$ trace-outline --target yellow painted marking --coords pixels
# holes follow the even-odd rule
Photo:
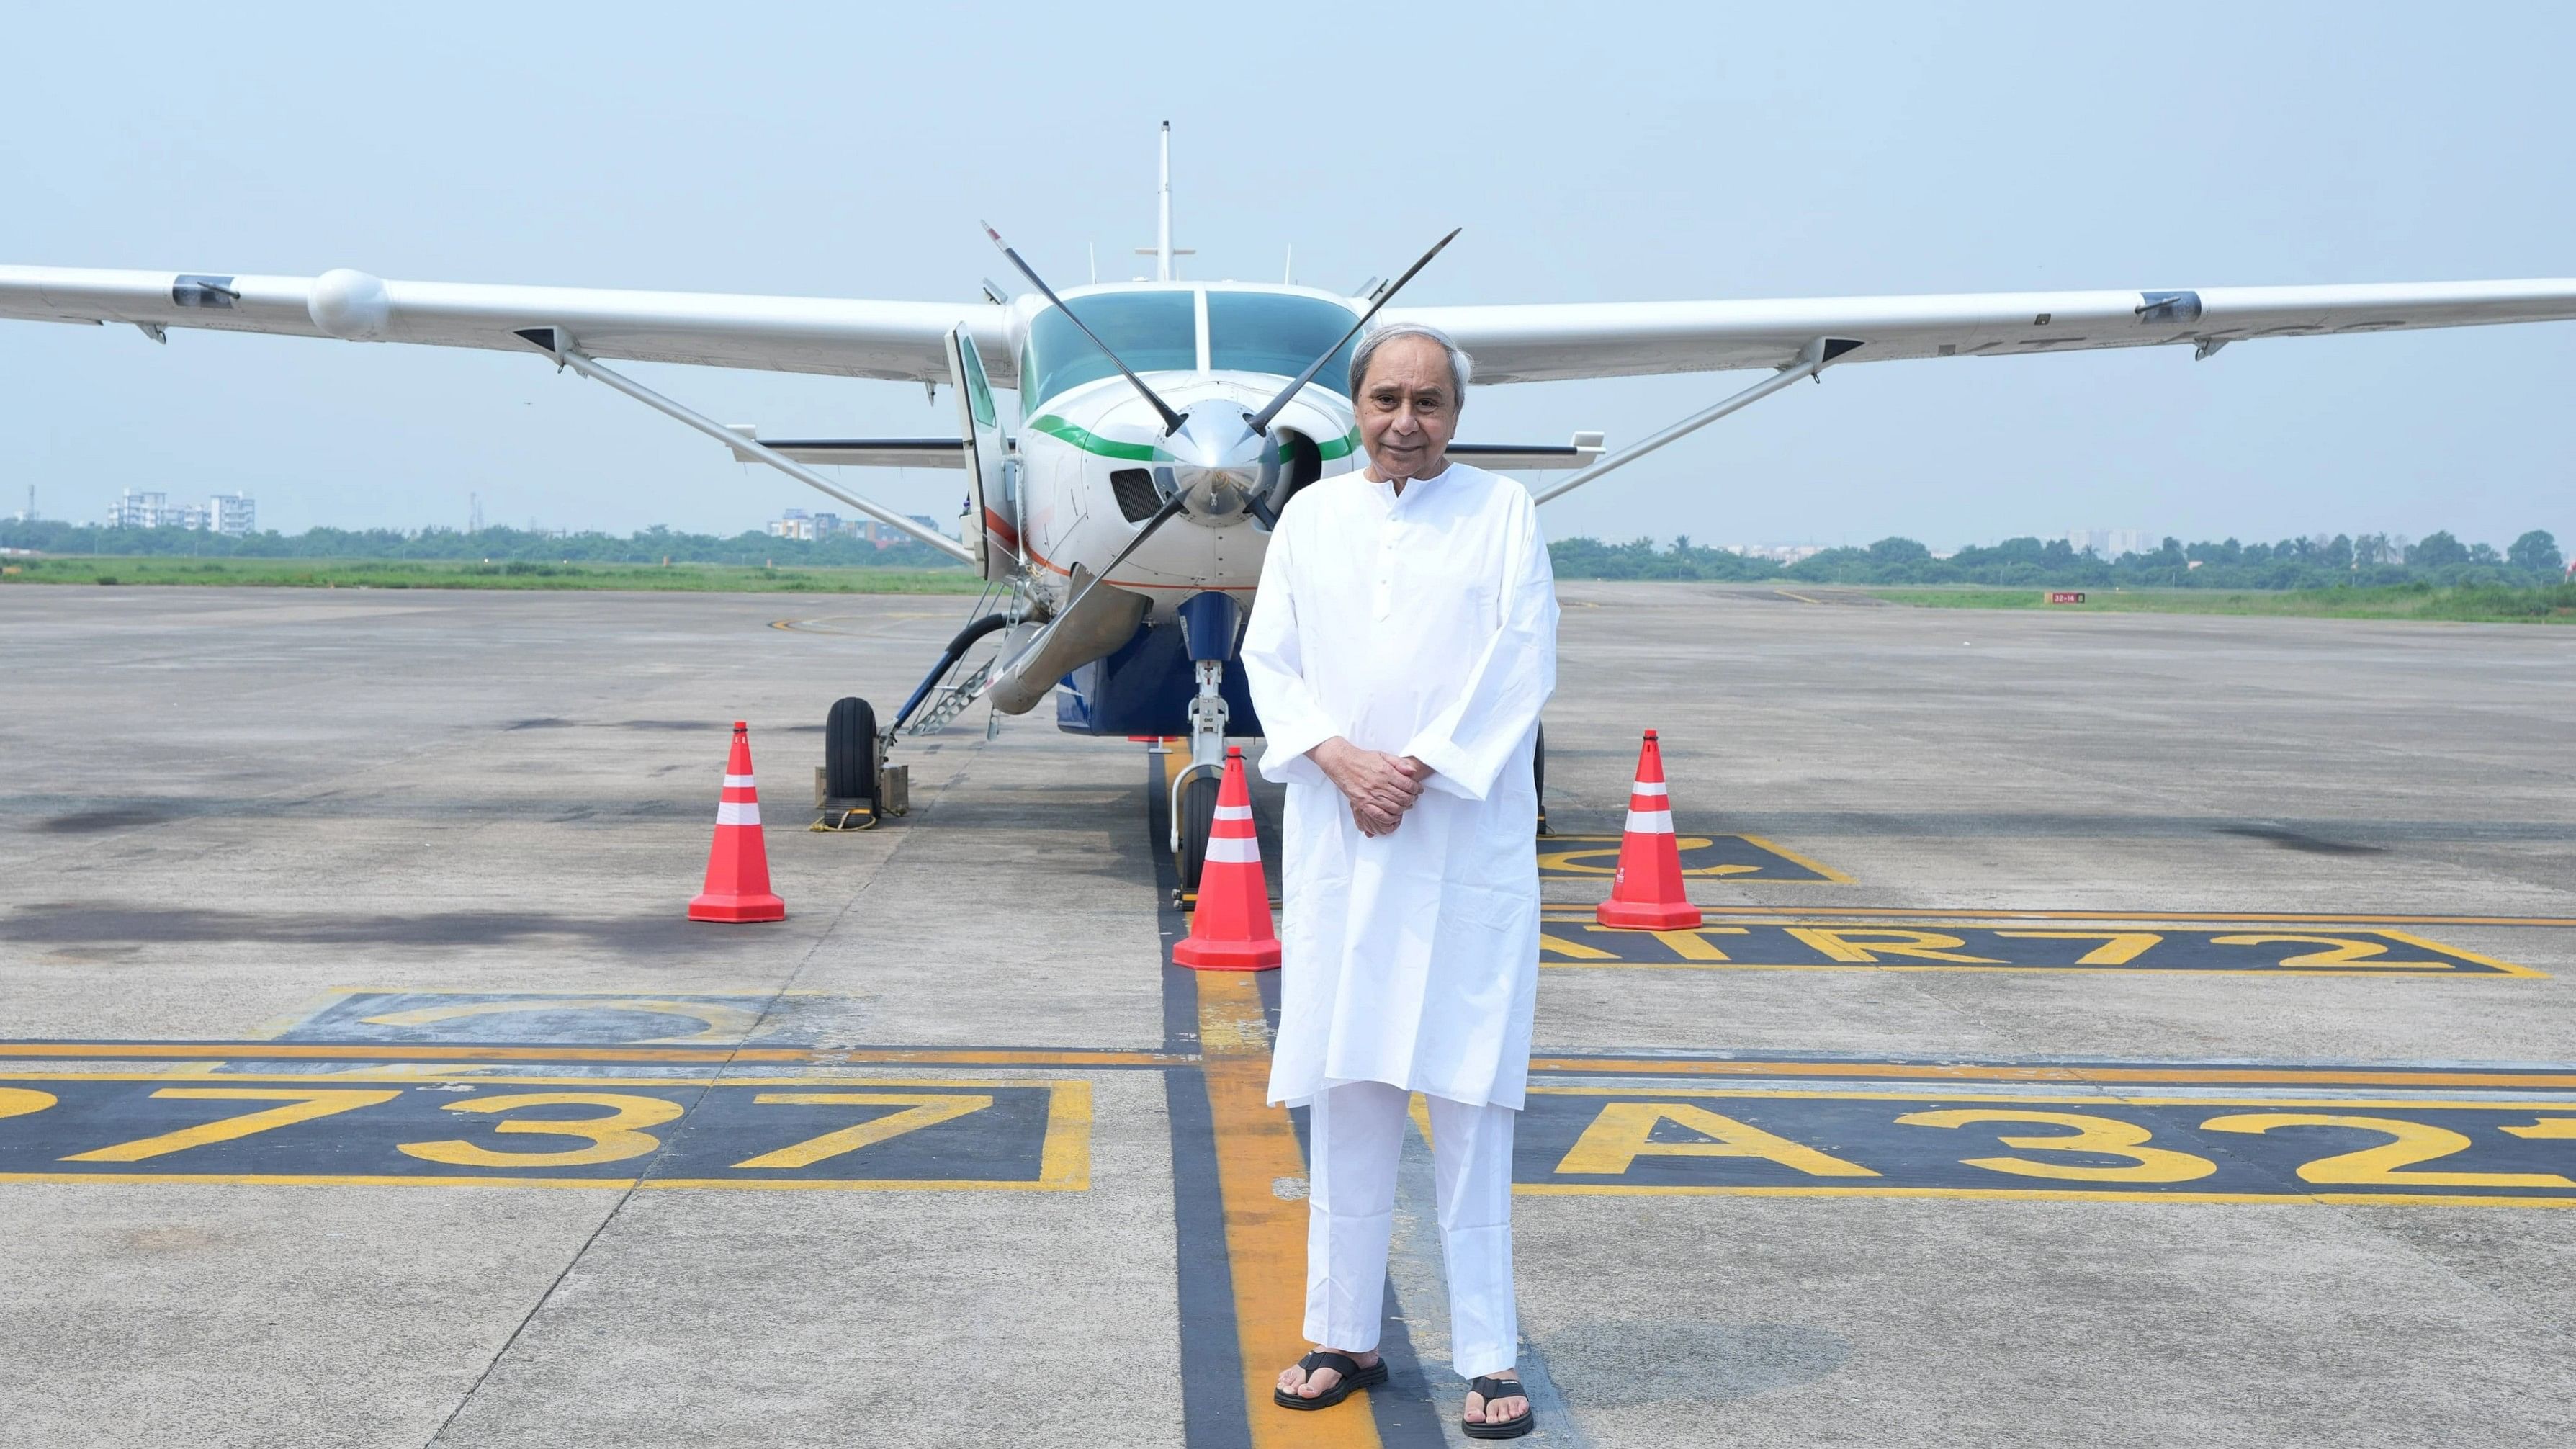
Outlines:
[[[2195,1154],[2145,1146],[2154,1133],[2150,1126],[2088,1114],[1971,1108],[1907,1113],[1894,1119],[1900,1124],[1953,1129],[1979,1123],[2027,1123],[2063,1127],[2071,1130],[2052,1136],[2006,1136],[1998,1139],[2006,1145],[2027,1150],[2080,1152],[2130,1158],[2128,1166],[2107,1167],[2007,1157],[1962,1159],[1965,1165],[2022,1176],[2093,1182],[2173,1183],[2197,1180],[2215,1174],[2218,1164]]]
[[[1684,961],[1540,961],[1541,967],[1565,970],[1697,970],[1827,972],[1852,970],[1853,963],[1785,963],[1752,961],[1716,963]],[[2030,974],[2073,972],[2091,969],[2075,965],[2016,965],[2007,962],[1993,965],[1935,964],[1894,961],[1874,963],[1872,970],[1901,973],[1981,973],[2008,972]],[[2232,968],[2194,966],[2141,968],[2172,975],[2249,975],[2278,976],[2285,974],[2277,967]],[[2390,977],[2386,972],[2308,968],[2293,973],[2300,977]],[[2518,968],[2497,974],[2536,978],[2547,973]],[[2422,970],[2401,975],[2430,975]]]
[[[756,1093],[754,1103],[788,1105],[900,1105],[904,1110],[820,1135],[734,1164],[735,1168],[803,1168],[901,1135],[953,1120],[992,1106],[995,1099],[989,1095],[837,1092]]]
[[[1652,935],[1684,960],[1714,962],[1724,962],[1730,959],[1706,939],[1711,934],[1749,935],[1746,927],[1704,926],[1692,929],[1653,931]]]
[[[550,1011],[608,1011],[677,1016],[700,1023],[699,1031],[644,1039],[651,1042],[734,1041],[748,1034],[758,1023],[757,1013],[735,1006],[644,998],[588,997],[584,998],[504,1000],[449,1004],[380,1014],[362,1019],[368,1025],[422,1026],[487,1015]]]
[[[2276,964],[2283,968],[2343,968],[2454,969],[2454,962],[2439,960],[2383,960],[2388,944],[2343,936],[2255,934],[2234,934],[2211,937],[2212,944],[2255,946],[2271,944],[2310,944],[2326,949],[2284,956]]]
[[[684,1115],[688,1104],[664,1098],[629,1094],[561,1092],[516,1094],[445,1104],[444,1111],[498,1114],[530,1106],[582,1105],[606,1108],[606,1115],[579,1119],[509,1119],[493,1124],[496,1132],[571,1137],[589,1142],[588,1147],[550,1151],[503,1152],[459,1139],[397,1144],[397,1149],[408,1156],[449,1165],[495,1167],[576,1166],[615,1162],[651,1154],[661,1142],[643,1129],[666,1124]]]
[[[633,1176],[571,1178],[525,1177],[505,1175],[464,1176],[402,1175],[322,1175],[127,1173],[0,1173],[0,1183],[87,1183],[305,1186],[484,1187],[699,1189],[758,1191],[1025,1191],[1061,1190],[1058,1185],[1041,1182],[974,1180],[772,1180],[638,1178]]]
[[[1539,949],[1543,955],[1553,953],[1578,961],[1618,961],[1614,953],[1567,940],[1543,931],[1539,937]],[[1585,929],[1597,929],[1588,925]]]
[[[853,1086],[975,1088],[1045,1085],[1051,1094],[1039,1179],[1035,1181],[859,1179],[796,1180],[639,1178],[635,1173],[579,1178],[517,1176],[501,1173],[460,1176],[339,1174],[69,1173],[0,1173],[0,1182],[340,1186],[522,1186],[589,1189],[626,1187],[783,1191],[1077,1191],[1089,1188],[1092,1099],[1090,1084],[1083,1080],[1024,1081],[847,1078],[843,1077],[690,1077],[638,1078],[481,1076],[455,1079],[474,1085],[616,1087],[752,1086]],[[262,1082],[338,1082],[383,1080],[381,1073],[353,1072],[326,1074],[246,1074],[226,1080]],[[149,1082],[166,1079],[157,1073],[19,1073],[20,1080]],[[16,1100],[26,1112],[53,1106],[53,1094],[1,1087],[0,1093],[27,1091],[28,1099],[0,1095],[0,1105]],[[508,1154],[510,1165],[528,1165],[542,1160],[540,1154]],[[310,1098],[314,1093],[269,1093],[273,1097]],[[422,1080],[407,1072],[396,1079],[412,1084]],[[25,1105],[33,1096],[47,1099],[41,1105]],[[396,1092],[358,1094],[388,1098]]]
[[[2447,925],[2576,928],[2576,918],[2447,915],[2277,913],[2232,911],[2178,912],[2141,911],[1969,909],[1837,906],[1821,916],[1802,907],[1713,904],[1701,906],[1704,914],[1759,921],[1861,920],[1938,921],[1965,924],[2041,920],[2226,924],[2411,925]],[[1543,907],[1550,915],[1574,911],[1588,918],[1592,907],[1555,903]],[[1756,837],[1742,836],[1785,855],[1792,854]],[[1811,861],[1799,860],[1812,869],[1824,869]]]
[[[2407,1172],[2403,1168],[2456,1154],[2475,1145],[2467,1135],[2436,1125],[2388,1117],[2273,1112],[2225,1115],[2202,1122],[2201,1130],[2257,1134],[2278,1128],[2317,1127],[2353,1128],[2384,1134],[2391,1140],[2377,1147],[2311,1160],[2296,1169],[2301,1180],[2328,1185],[2373,1185],[2437,1187],[2576,1187],[2576,1181],[2552,1173]]]
[[[2399,942],[2493,968],[2512,975],[2530,978],[2545,978],[2548,973],[2455,947],[2439,944],[2405,931],[2382,928],[2375,933]]]
[[[2097,940],[2104,944],[2078,958],[2078,966],[2118,966],[2127,964],[2164,940],[2163,934],[2143,932],[2094,932],[2043,930],[1998,930],[1994,934],[2000,938],[2026,939]]]
[[[1688,1103],[1609,1101],[1553,1170],[1559,1174],[1624,1175],[1638,1156],[1740,1157],[1764,1159],[1816,1177],[1878,1177],[1877,1172]],[[1650,1136],[1657,1123],[1668,1120],[1711,1139],[1706,1141],[1656,1141]]]
[[[1995,959],[1953,954],[1953,948],[1965,946],[1964,938],[1935,932],[1888,928],[1835,928],[1789,927],[1786,933],[1835,961],[1858,964],[1876,964],[1885,956],[1973,965],[2008,965]]]
[[[1541,871],[1554,870],[1577,876],[1613,877],[1616,873],[1616,860],[1622,847],[1616,837],[1565,836],[1553,838],[1572,841],[1604,841],[1608,843],[1579,849],[1542,852],[1536,860]],[[1680,872],[1686,877],[1708,878],[1757,873],[1763,868],[1757,864],[1721,864],[1713,866],[1687,867]],[[1676,838],[1676,849],[1684,851],[1707,848],[1714,843],[1714,837],[1685,835]],[[1606,858],[1610,864],[1584,863]]]
[[[2264,1203],[2347,1206],[2576,1207],[2576,1196],[2528,1197],[2498,1194],[2317,1192],[2291,1193],[1843,1185],[1666,1185],[1522,1183],[1514,1193],[1538,1196],[1677,1196],[1870,1197],[2052,1202]],[[2549,1174],[2431,1174],[2394,1170],[2469,1147],[2469,1139],[2449,1129],[2406,1119],[2268,1112],[2213,1119],[2203,1125],[2218,1130],[2260,1131],[2272,1126],[2315,1125],[2367,1126],[2393,1138],[2388,1146],[2311,1161],[2299,1176],[2327,1187],[2378,1183],[2425,1186],[2576,1187],[2576,1182]],[[2130,1157],[2134,1167],[2102,1169],[2007,1158],[1976,1159],[1971,1164],[1999,1171],[2091,1181],[2190,1181],[2209,1175],[2210,1163],[2193,1154],[2144,1147],[2153,1127],[2090,1114],[1975,1110],[1927,1111],[1896,1119],[1916,1125],[1949,1127],[1972,1121],[2028,1121],[2074,1128],[2070,1135],[2001,1139],[2029,1150],[2074,1150]],[[2108,1100],[2130,1106],[2306,1106],[2347,1109],[2500,1111],[2527,1107],[2543,1113],[2572,1104],[2499,1102],[2494,1100],[2300,1100],[2114,1095]],[[1921,1101],[1917,1093],[1752,1089],[1677,1089],[1658,1086],[1657,1094],[1715,1097],[1818,1097],[1840,1099]],[[2576,1116],[2541,1116],[2532,1124],[2499,1129],[2519,1137],[2576,1139]],[[2104,1096],[1964,1096],[1950,1099],[1965,1102],[2103,1104]],[[1537,1087],[1533,1093],[1609,1096],[1611,1088]]]
[[[1043,1190],[1080,1191],[1090,1187],[1090,1137],[1094,1118],[1091,1085],[1088,1081],[1062,1081],[1050,1083],[1049,1115],[1042,1152],[1040,1180],[1028,1186]]]
[[[993,1067],[1153,1067],[1197,1062],[1195,1054],[1132,1050],[863,1048],[857,1047],[743,1047],[723,1052],[702,1048],[518,1046],[377,1043],[165,1042],[0,1042],[0,1059],[148,1059],[221,1060],[230,1058],[384,1062],[596,1062],[617,1065],[675,1063],[913,1065],[952,1065]]]
[[[1515,1196],[1687,1196],[1915,1198],[2042,1202],[2323,1205],[2328,1206],[2412,1206],[2576,1208],[2576,1197],[2530,1198],[2473,1195],[2298,1193],[2232,1193],[2169,1191],[1862,1186],[1647,1186],[1523,1183],[1513,1186]]]
[[[2576,1091],[2576,1072],[2444,1072],[2362,1069],[2140,1067],[1982,1064],[1750,1061],[1599,1057],[1540,1057],[1532,1059],[1532,1072],[1582,1074],[1616,1073],[1678,1077],[1706,1076],[1865,1079],[2242,1085],[2536,1089]]]
[[[2576,1072],[2444,1071],[2362,1068],[2297,1068],[1787,1061],[1595,1056],[1565,1057],[1534,1057],[1530,1067],[1535,1074],[1786,1079],[2275,1086],[2576,1091]],[[505,1075],[456,1076],[442,1079],[487,1084],[668,1087],[677,1085],[950,1087],[973,1088],[1029,1084],[1006,1080],[823,1076],[742,1076],[706,1074],[608,1078],[511,1072]],[[388,1061],[376,1069],[325,1073],[272,1072],[225,1074],[221,1080],[255,1082],[424,1081],[416,1066]],[[165,1073],[25,1070],[7,1074],[14,1081],[162,1081]],[[995,1053],[1012,1060],[971,1061],[968,1065],[1015,1068],[1028,1053]],[[1196,1063],[1196,1054],[1157,1054],[1152,1065]],[[846,1053],[853,1065],[889,1065],[862,1052]],[[1262,1050],[1267,1048],[1266,1027],[1255,1027]],[[691,1053],[689,1060],[710,1066],[704,1053]],[[1580,1088],[1532,1087],[1536,1090],[1576,1091]],[[1080,1060],[1039,1065],[1088,1065]]]
[[[556,1085],[560,1086],[674,1088],[690,1086],[739,1087],[827,1086],[837,1088],[881,1087],[900,1089],[943,1088],[980,1089],[1061,1085],[1052,1080],[1026,1079],[832,1076],[828,1075],[756,1076],[719,1073],[618,1077],[536,1074],[423,1076],[412,1066],[395,1064],[376,1070],[317,1073],[227,1073],[221,1080],[244,1082],[302,1082],[335,1083],[390,1081],[409,1083],[449,1081],[478,1087]],[[164,1081],[165,1075],[149,1072],[26,1071],[6,1074],[9,1081]]]
[[[1963,1103],[2165,1106],[2240,1106],[2502,1111],[2576,1109],[2576,1102],[2479,1099],[2233,1096],[2143,1094],[2101,1090],[2080,1095],[2045,1093],[1943,1092],[1936,1100]],[[1531,1095],[1632,1098],[1645,1096],[1751,1100],[1800,1099],[1925,1102],[1928,1094],[1918,1091],[1761,1087],[1706,1088],[1650,1083],[1633,1088],[1606,1086],[1532,1086]]]
[[[1820,875],[1825,883],[1854,884],[1854,877],[1778,844],[1766,838],[1752,835],[1741,835],[1739,839]]]
[[[58,1099],[54,1094],[30,1088],[0,1087],[0,1119],[40,1112],[57,1104]]]
[[[59,1160],[73,1162],[134,1162],[178,1152],[188,1148],[247,1137],[257,1133],[389,1101],[401,1095],[398,1090],[284,1090],[225,1088],[164,1088],[151,1094],[156,1098],[199,1100],[281,1101],[287,1104],[192,1126],[156,1136],[67,1156]]]
[[[1267,1106],[1268,1032],[1256,981],[1249,972],[1196,972],[1205,1078],[1211,1111],[1248,1414],[1253,1449],[1377,1449],[1380,1443],[1364,1389],[1332,1411],[1300,1412],[1280,1408],[1270,1399],[1279,1373],[1308,1351],[1302,1335],[1308,1211],[1304,1200],[1282,1200],[1272,1186],[1281,1179],[1303,1180],[1307,1169],[1286,1110]]]

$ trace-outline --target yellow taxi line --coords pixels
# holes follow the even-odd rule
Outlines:
[[[1300,1413],[1277,1407],[1270,1398],[1279,1372],[1308,1351],[1303,1326],[1307,1211],[1303,1197],[1282,1198],[1274,1185],[1306,1180],[1305,1163],[1286,1109],[1267,1106],[1270,1042],[1265,1012],[1254,973],[1211,971],[1196,974],[1204,1072],[1214,1134],[1252,1449],[1378,1449],[1381,1443],[1364,1389],[1334,1409]]]

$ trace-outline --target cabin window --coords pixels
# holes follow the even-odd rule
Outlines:
[[[1069,299],[1067,305],[1136,372],[1193,371],[1197,368],[1196,305],[1191,290],[1167,290],[1095,294]],[[1019,384],[1028,410],[1073,388],[1117,375],[1117,368],[1062,312],[1050,307],[1031,320]]]
[[[1357,315],[1347,307],[1321,298],[1288,293],[1211,291],[1207,294],[1212,367],[1217,370],[1261,373],[1285,377],[1296,376],[1349,330]],[[1347,397],[1351,344],[1341,345],[1310,384]]]

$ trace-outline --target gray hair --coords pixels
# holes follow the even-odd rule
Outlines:
[[[1356,402],[1375,353],[1387,342],[1406,337],[1423,338],[1435,343],[1446,353],[1453,380],[1456,406],[1463,406],[1464,395],[1472,375],[1472,359],[1444,331],[1422,323],[1398,321],[1383,324],[1369,332],[1360,342],[1353,354],[1349,373],[1349,394]]]

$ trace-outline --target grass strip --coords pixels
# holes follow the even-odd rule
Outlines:
[[[2232,591],[2185,589],[2087,589],[2081,604],[2052,604],[2050,589],[1961,587],[1873,588],[1863,592],[1896,603],[1925,608],[2055,610],[2071,613],[2102,612],[2486,622],[2576,623],[2576,584],[2523,587],[2476,585],[2453,588],[2409,584],[2383,587],[2266,591]]]
[[[774,568],[711,564],[489,563],[367,560],[121,557],[14,558],[0,565],[0,584],[163,585],[402,589],[606,590],[751,593],[914,594],[975,594],[984,584],[968,570],[810,567]]]

